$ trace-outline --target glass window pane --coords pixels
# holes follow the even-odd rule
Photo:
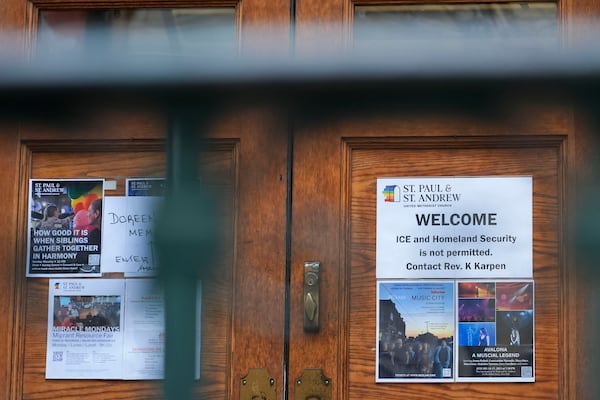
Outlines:
[[[123,52],[132,55],[162,55],[167,54],[193,56],[200,56],[202,52],[231,52],[235,50],[236,42],[235,17],[235,7],[213,7],[209,8],[141,9],[71,10],[40,11],[37,47],[42,54],[46,52],[68,54],[79,54],[91,51],[100,52],[108,51]]]
[[[356,6],[354,16],[354,44],[360,46],[377,41],[398,41],[448,39],[467,41],[486,39],[535,42],[539,44],[554,44],[558,38],[558,20],[556,3],[546,2],[532,2],[528,3],[478,3],[456,4],[421,4],[366,6]]]

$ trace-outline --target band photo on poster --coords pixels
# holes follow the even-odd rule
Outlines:
[[[378,310],[377,334],[378,340],[376,378],[376,382],[453,382],[454,302],[454,281],[380,281],[377,286]]]
[[[533,281],[458,281],[457,317],[458,353],[457,381],[472,382],[482,381],[493,382],[507,381],[512,382],[535,382],[534,353],[534,306],[533,302],[534,288]]]
[[[102,229],[102,206],[104,191],[104,179],[31,179],[29,189],[28,241],[27,276],[50,277],[81,276],[100,276],[100,261]]]

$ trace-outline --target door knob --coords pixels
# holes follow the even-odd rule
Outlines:
[[[304,331],[309,332],[315,332],[319,331],[319,314],[320,270],[320,262],[316,261],[308,261],[304,263],[304,293],[303,300],[304,308],[303,323]]]

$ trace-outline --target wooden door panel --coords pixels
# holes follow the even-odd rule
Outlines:
[[[193,391],[199,398],[238,399],[241,379],[252,368],[266,368],[279,385],[282,381],[285,253],[287,137],[278,118],[265,111],[246,109],[233,115],[215,116],[205,127],[198,168],[201,182],[216,191],[218,211],[221,221],[219,256],[208,277],[210,282],[203,285],[201,376]],[[105,196],[124,195],[125,178],[135,176],[165,176],[164,120],[158,115],[132,113],[124,115],[113,110],[98,109],[77,119],[76,124],[24,125],[20,140],[19,196],[18,225],[15,230],[19,247],[15,272],[14,323],[10,399],[80,398],[82,392],[90,399],[141,399],[164,398],[161,381],[45,380],[48,278],[25,278],[28,178],[76,178],[99,177],[117,181],[117,191],[106,191]],[[197,205],[191,203],[189,209],[172,212],[195,212]]]
[[[543,135],[564,128],[568,118],[563,114],[558,117],[514,120],[506,124],[451,119],[444,125],[441,118],[400,121],[396,119],[364,121],[314,128],[299,128],[294,143],[294,179],[292,225],[292,248],[290,346],[290,377],[293,381],[306,368],[322,368],[325,375],[331,378],[333,398],[346,399],[369,398],[451,399],[516,397],[534,399],[561,399],[567,397],[567,370],[559,366],[569,364],[567,336],[561,328],[570,323],[565,307],[569,302],[566,291],[569,286],[565,265],[564,221],[566,165],[566,135]],[[536,383],[510,383],[376,384],[376,281],[375,277],[376,221],[376,177],[447,176],[529,175],[533,177],[533,264],[536,287]],[[306,260],[322,261],[321,328],[319,334],[302,332],[302,263]],[[508,132],[535,132],[531,135]]]
[[[231,328],[232,300],[234,195],[236,191],[238,140],[221,140],[207,143],[207,150],[201,156],[200,174],[204,183],[216,191],[220,199],[223,231],[221,241],[225,250],[203,287],[202,314],[202,328],[201,381],[197,383],[195,391],[198,395],[213,398],[225,398],[229,390],[229,351],[231,344]],[[93,152],[85,142],[33,141],[23,143],[24,167],[21,185],[23,199],[27,199],[27,178],[70,178],[99,177],[117,181],[117,191],[105,191],[105,196],[124,195],[125,177],[165,176],[165,155],[162,140],[154,140],[139,142],[109,141],[96,141]],[[22,281],[22,295],[25,306],[17,312],[22,350],[16,353],[21,375],[18,380],[17,398],[30,399],[65,398],[80,398],[82,393],[88,398],[137,399],[163,399],[162,386],[159,381],[49,380],[45,380],[45,363],[47,328],[48,278],[30,278]],[[27,211],[27,204],[21,204],[22,209]],[[25,235],[19,243],[27,243]],[[22,250],[23,258],[26,253],[25,246]],[[110,277],[122,276],[114,273]],[[19,270],[24,274],[25,267]]]
[[[469,139],[468,146],[459,139],[437,139],[421,145],[402,143],[402,139],[364,142],[347,139],[344,145],[348,147],[346,187],[349,192],[349,233],[347,270],[350,282],[348,296],[349,305],[348,384],[348,398],[388,398],[402,395],[415,399],[429,399],[437,397],[451,399],[463,399],[471,397],[468,393],[477,393],[477,399],[504,396],[534,399],[562,399],[561,372],[557,366],[563,362],[561,348],[559,278],[562,272],[560,268],[560,240],[563,167],[562,137],[545,138],[540,137],[525,139],[521,136],[519,147],[512,147],[508,140],[504,143],[493,138]],[[375,253],[376,177],[447,176],[484,176],[488,175],[500,176],[533,175],[533,260],[534,266],[536,327],[536,383],[526,385],[505,383],[393,384],[375,384],[376,308]]]

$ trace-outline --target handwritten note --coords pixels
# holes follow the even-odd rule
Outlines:
[[[162,200],[160,197],[129,197],[111,196],[105,198],[105,203],[102,226],[106,240],[102,248],[102,272],[122,272],[127,276],[151,276],[157,274],[158,262],[154,248],[154,237],[153,233],[155,218]]]

